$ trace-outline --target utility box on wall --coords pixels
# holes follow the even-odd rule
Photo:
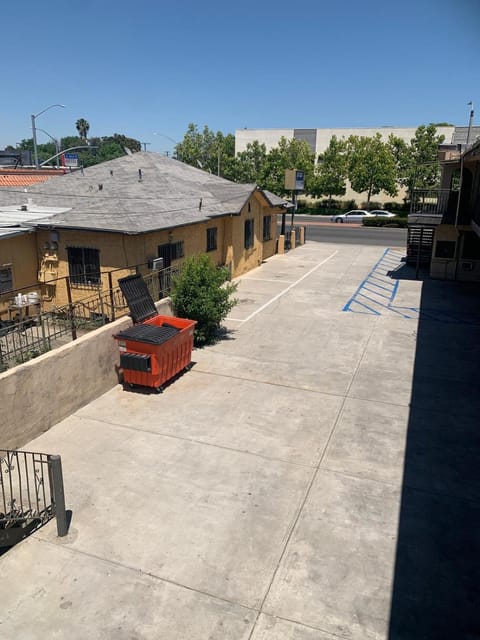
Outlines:
[[[289,191],[303,191],[304,189],[305,174],[304,171],[295,169],[289,169],[285,171],[285,189]]]

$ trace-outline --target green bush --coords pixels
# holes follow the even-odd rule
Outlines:
[[[375,217],[365,218],[363,221],[363,226],[374,227],[400,227],[402,228],[407,227],[407,217],[397,217],[392,218],[384,217]]]
[[[360,209],[363,209],[368,211],[373,210],[383,210],[384,208],[381,202],[371,200],[369,203],[365,201],[361,203]]]
[[[198,321],[194,333],[194,339],[195,347],[213,343],[218,337],[221,323],[238,301],[230,297],[236,291],[237,285],[230,282],[230,271],[225,267],[217,267],[209,256],[204,253],[197,256],[191,256],[186,259],[179,274],[173,278],[173,286],[171,296],[176,316]]]

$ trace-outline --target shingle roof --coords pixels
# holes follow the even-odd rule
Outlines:
[[[213,217],[238,214],[257,186],[253,184],[237,184],[169,158],[150,152],[140,152],[59,177],[44,184],[29,187],[28,194],[36,206],[56,206],[71,207],[70,211],[59,213],[45,220],[37,219],[33,225],[66,228],[102,230],[134,234],[205,221]],[[25,202],[25,194],[0,191],[0,202]],[[272,194],[266,199],[274,207],[288,204]],[[271,202],[272,196],[279,201]]]

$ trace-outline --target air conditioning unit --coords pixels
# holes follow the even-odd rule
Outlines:
[[[164,267],[164,259],[162,258],[157,258],[152,260],[152,270],[162,270]]]

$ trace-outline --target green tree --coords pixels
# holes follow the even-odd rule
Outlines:
[[[409,159],[408,144],[403,139],[392,134],[390,134],[387,143],[387,145],[393,157],[395,163],[397,175],[397,179],[399,182],[407,169],[410,160]]]
[[[231,176],[234,170],[232,161],[234,157],[235,138],[232,134],[225,135],[219,131],[215,132],[205,125],[202,132],[199,131],[197,125],[193,123],[189,123],[187,130],[182,141],[176,145],[176,155],[178,159],[187,164],[200,168],[213,174],[228,177],[232,180]]]
[[[427,190],[437,187],[440,179],[440,166],[438,160],[438,147],[444,140],[444,135],[438,135],[436,127],[433,123],[428,125],[422,125],[418,127],[412,140],[407,150],[407,158],[403,173],[400,177],[400,183],[410,191],[410,197],[412,189],[418,189]]]
[[[358,193],[367,192],[367,208],[372,196],[384,191],[391,196],[395,196],[398,191],[396,181],[396,169],[394,157],[388,145],[382,142],[381,136],[379,132],[374,137],[350,136],[347,142],[348,156],[348,176],[353,190]]]
[[[244,183],[252,183],[259,184],[263,182],[263,176],[265,172],[267,158],[266,145],[255,140],[251,143],[248,143],[245,151],[238,153],[235,160],[231,179],[237,182]]]
[[[79,134],[80,138],[86,141],[88,133],[90,126],[87,120],[83,118],[81,118],[76,121],[76,128]]]
[[[122,134],[113,133],[113,136],[102,137],[100,146],[104,144],[110,144],[112,143],[120,146],[124,151],[126,147],[133,152],[137,152],[141,151],[141,143],[137,140],[126,136]]]
[[[209,256],[205,254],[190,256],[184,261],[180,273],[173,280],[173,287],[171,295],[176,315],[182,317],[197,321],[194,334],[195,345],[200,346],[211,343],[218,337],[221,324],[237,301],[231,298],[232,294],[236,291],[237,285],[229,282],[230,274],[226,267],[217,267]]]
[[[309,190],[310,195],[317,197],[324,195],[331,201],[333,195],[342,196],[346,193],[347,164],[346,149],[346,143],[333,135],[325,152],[320,155],[312,187]]]
[[[61,149],[68,149],[73,147],[86,146],[86,145],[85,141],[81,138],[77,136],[68,136],[61,139]]]
[[[314,169],[314,155],[308,143],[302,140],[294,139],[288,140],[283,136],[279,142],[278,146],[271,149],[267,156],[263,171],[259,177],[258,185],[262,188],[269,190],[279,196],[283,196],[286,192],[284,184],[286,169],[296,169],[303,170],[305,174],[305,191],[308,192],[310,187],[313,183]]]

